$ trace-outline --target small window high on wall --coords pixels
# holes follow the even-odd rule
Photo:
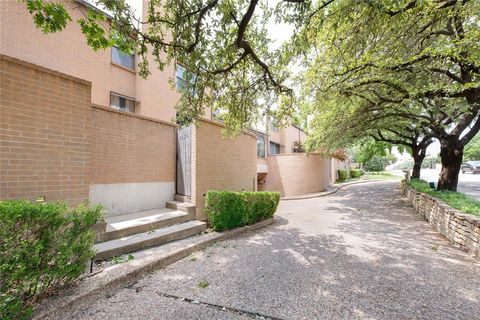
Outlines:
[[[126,53],[122,51],[116,47],[112,47],[111,54],[112,52],[112,61],[113,63],[124,67],[131,70],[135,70],[135,58],[133,54]]]
[[[270,155],[280,154],[280,145],[276,143],[272,142],[270,142],[269,147],[270,147],[269,152]]]
[[[130,112],[134,113],[135,111],[135,100],[132,98],[113,93],[111,93],[110,96],[110,104],[111,108],[116,109],[122,111]]]
[[[176,76],[176,87],[179,92],[182,92],[186,90],[190,87],[189,91],[193,96],[196,92],[194,87],[197,76],[186,69],[182,66],[178,64],[177,63],[175,72]]]

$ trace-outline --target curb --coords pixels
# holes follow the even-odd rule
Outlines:
[[[304,199],[308,199],[327,196],[335,193],[344,187],[351,185],[358,184],[376,182],[380,182],[393,181],[395,180],[383,180],[377,179],[379,180],[366,180],[349,182],[337,185],[332,189],[327,191],[313,194],[309,194],[301,196],[288,197],[284,197],[280,198],[281,201],[300,200]]]
[[[270,218],[251,225],[230,230],[220,233],[215,232],[196,238],[188,239],[192,243],[173,250],[168,250],[160,254],[148,256],[106,269],[102,272],[83,279],[76,285],[64,290],[57,296],[44,300],[35,310],[33,319],[62,319],[61,314],[68,311],[71,311],[73,307],[86,304],[100,294],[105,294],[134,281],[149,273],[167,266],[190,255],[195,252],[202,250],[216,242],[226,240],[253,231],[271,224],[274,222],[274,218]]]

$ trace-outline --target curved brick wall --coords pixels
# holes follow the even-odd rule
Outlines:
[[[330,184],[330,168],[331,164],[330,159],[326,158],[319,154],[314,153],[310,154],[300,153],[291,153],[289,154],[283,154],[268,156],[268,172],[265,181],[264,190],[269,191],[277,191],[281,192],[282,196],[295,196],[324,191]]]

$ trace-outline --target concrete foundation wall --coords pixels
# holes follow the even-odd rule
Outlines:
[[[127,183],[105,184],[94,184],[90,186],[89,198],[92,204],[101,203],[107,211],[107,216],[114,216],[127,213],[165,207],[165,202],[173,199],[173,195],[175,190],[175,182],[148,182],[144,183]]]
[[[248,133],[241,133],[238,137],[230,139],[224,138],[222,134],[223,125],[209,120],[199,120],[198,126],[194,126],[192,137],[192,201],[196,206],[196,218],[202,220],[206,219],[203,209],[204,207],[204,200],[203,196],[209,190],[213,190],[254,191],[256,187],[257,163],[256,165],[256,136]]]
[[[268,157],[268,174],[266,175],[265,182],[263,187],[265,191],[278,191],[284,196],[295,196],[324,191],[330,184],[330,159],[326,158],[319,154],[290,153],[292,154],[282,154]]]

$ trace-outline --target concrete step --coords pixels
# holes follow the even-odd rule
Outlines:
[[[166,202],[166,207],[171,209],[184,211],[190,213],[195,213],[195,207],[193,204],[186,202],[179,201],[173,200],[174,201],[170,201]]]
[[[96,252],[95,260],[104,259],[123,254],[140,250],[159,245],[176,240],[183,239],[202,232],[207,229],[206,223],[196,220],[192,220],[190,221],[174,225],[143,233],[133,235],[110,241],[99,243],[93,246]]]
[[[149,210],[107,218],[105,231],[96,233],[96,243],[108,241],[135,234],[144,232],[185,222],[194,219],[194,215],[195,214],[179,210],[174,210],[166,208],[157,209]]]
[[[175,194],[174,196],[174,200],[177,201],[191,203],[191,196],[190,196]]]

